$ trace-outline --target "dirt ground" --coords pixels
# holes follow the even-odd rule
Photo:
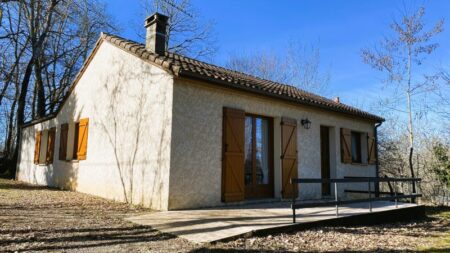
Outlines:
[[[389,224],[366,227],[327,227],[287,234],[239,239],[229,242],[210,245],[196,245],[173,236],[161,233],[147,226],[140,226],[127,222],[122,218],[149,212],[148,210],[106,200],[81,193],[62,191],[29,185],[13,181],[0,179],[0,252],[131,252],[295,252],[299,251],[316,252],[400,252],[421,250],[439,252],[450,252],[450,209],[429,209],[431,216],[425,220],[406,223]]]

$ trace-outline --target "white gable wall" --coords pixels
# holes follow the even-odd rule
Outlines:
[[[22,134],[17,179],[32,183],[70,189],[120,201],[125,201],[125,192],[130,202],[161,210],[167,209],[170,155],[172,99],[173,80],[170,74],[106,42],[103,42],[56,118],[24,128]],[[87,159],[80,161],[59,161],[60,124],[69,123],[68,157],[72,152],[74,122],[84,118],[89,118]],[[33,164],[36,131],[48,129],[56,126],[56,137],[53,165],[37,165]]]

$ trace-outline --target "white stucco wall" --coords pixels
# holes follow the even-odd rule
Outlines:
[[[298,125],[298,145],[299,176],[303,178],[320,178],[321,174],[320,141],[320,125],[332,127],[330,139],[332,155],[332,176],[339,178],[346,176],[375,176],[375,165],[360,165],[342,164],[340,160],[340,128],[342,127],[363,132],[372,132],[374,124],[339,114],[304,106],[300,106],[276,100],[222,88],[210,84],[206,85],[199,82],[189,81],[185,79],[175,79],[174,92],[171,162],[171,168],[169,198],[169,209],[177,209],[221,205],[222,145],[222,113],[223,107],[229,107],[241,109],[248,113],[257,114],[274,118],[274,160],[275,198],[281,198],[281,170],[280,151],[281,147],[280,138],[280,117],[288,117],[297,119]],[[305,185],[300,188],[300,198],[305,199],[321,198],[321,185]],[[309,130],[304,129],[300,124],[301,118],[307,118],[311,120],[312,124]],[[339,192],[343,195],[343,190],[347,186],[339,186]]]
[[[104,41],[101,45],[60,112],[56,118],[23,129],[17,175],[17,180],[74,190],[120,201],[125,201],[124,188],[130,202],[161,210],[168,209],[168,191],[170,156],[172,97],[173,80],[170,74]],[[72,153],[74,122],[84,118],[89,118],[89,130],[87,159],[82,161],[59,161],[60,126],[63,123],[69,123],[68,155]],[[47,129],[56,125],[56,139],[53,165],[33,165],[35,131]]]
[[[190,208],[221,205],[222,145],[222,119],[223,107],[239,108],[251,113],[274,118],[274,168],[275,198],[281,198],[280,119],[286,117],[298,119],[298,136],[299,176],[305,178],[320,178],[320,125],[330,126],[331,162],[332,177],[357,176],[375,176],[375,166],[341,164],[340,159],[340,147],[339,132],[341,127],[363,132],[372,132],[374,124],[335,113],[223,88],[214,85],[180,79],[174,81],[170,74],[123,51],[107,42],[103,42],[60,112],[56,118],[24,128],[21,140],[17,179],[31,183],[74,190],[124,202],[126,193],[130,202],[160,210]],[[82,161],[59,161],[60,125],[69,122],[68,157],[72,154],[74,121],[89,117],[89,130],[87,159]],[[36,131],[45,130],[56,126],[54,161],[51,165],[37,165],[33,164]],[[320,184],[304,186],[300,187],[300,198],[305,199],[321,198]],[[312,122],[311,129],[307,130],[300,126],[301,118],[309,118]],[[45,154],[41,154],[41,161],[45,161]],[[341,195],[346,186],[340,186]],[[43,140],[47,140],[44,132]]]

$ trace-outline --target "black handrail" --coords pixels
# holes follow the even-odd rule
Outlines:
[[[347,178],[332,178],[328,179],[316,178],[291,178],[291,184],[293,188],[292,202],[291,206],[293,214],[293,223],[297,222],[296,221],[296,209],[301,208],[311,207],[336,206],[336,216],[339,216],[339,205],[346,204],[354,203],[369,202],[369,208],[372,213],[372,201],[379,200],[395,200],[395,205],[397,209],[398,205],[398,200],[400,199],[411,198],[411,203],[417,198],[423,196],[414,192],[411,194],[397,193],[396,190],[393,196],[380,197],[380,196],[372,198],[372,194],[371,183],[388,182],[409,182],[413,183],[421,181],[421,178],[394,178],[362,177],[349,177]],[[296,196],[297,184],[310,184],[312,183],[334,183],[335,189],[335,197],[334,201],[326,201],[310,203],[304,203],[296,204]],[[337,187],[338,183],[368,183],[368,190],[369,198],[365,199],[339,200],[338,195]]]
[[[306,178],[293,178],[291,179],[291,183],[297,183],[295,184],[304,183],[348,183],[367,182],[365,183],[372,182],[412,182],[412,181],[416,182],[421,181],[421,178],[373,178],[363,177],[359,178],[353,177],[355,178],[348,178],[328,179]]]

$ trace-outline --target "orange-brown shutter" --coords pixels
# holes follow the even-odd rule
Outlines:
[[[34,162],[35,164],[39,164],[40,150],[40,145],[42,133],[41,131],[37,131],[35,137],[35,147],[34,158]]]
[[[368,150],[368,163],[371,164],[375,164],[376,162],[376,142],[373,134],[372,133],[368,133],[367,136]]]
[[[54,127],[48,131],[47,147],[46,158],[46,164],[50,164],[53,163],[54,149],[55,142],[55,138],[56,128]]]
[[[68,124],[66,123],[61,125],[60,139],[59,152],[59,160],[66,160],[67,158],[67,149],[68,131]]]
[[[293,193],[293,188],[290,182],[291,178],[298,178],[298,163],[297,140],[297,124],[296,119],[282,118],[281,123],[281,143],[282,151],[281,155],[282,169],[282,198],[292,198],[293,196],[298,197],[298,187],[295,185]]]
[[[245,111],[228,108],[224,108],[223,113],[223,147],[222,170],[222,201],[227,202],[241,201],[244,200],[245,193],[244,176],[244,150],[245,128]]]
[[[349,129],[341,128],[341,133],[340,137],[341,141],[341,159],[342,163],[352,163],[352,158],[351,139],[351,130]]]
[[[88,130],[89,120],[90,119],[86,118],[85,119],[81,119],[79,123],[78,124],[78,144],[77,159],[80,160],[85,160],[86,158],[87,151],[88,135]]]

